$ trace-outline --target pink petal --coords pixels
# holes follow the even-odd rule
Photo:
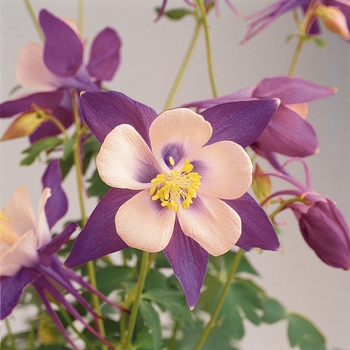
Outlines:
[[[42,193],[40,198],[38,212],[38,218],[36,227],[37,243],[37,249],[38,249],[49,243],[52,239],[50,230],[47,219],[45,210],[45,206],[47,201],[51,196],[51,192],[50,188],[45,188]]]
[[[175,212],[166,208],[160,206],[158,201],[153,202],[147,190],[140,192],[122,205],[117,212],[115,219],[116,227],[117,232],[124,242],[131,247],[150,252],[158,252],[164,249],[168,244],[172,235],[176,216]]]
[[[35,231],[36,225],[36,220],[35,216],[27,189],[20,187],[13,193],[3,211],[4,215],[8,218],[11,224],[19,237],[23,236],[26,232],[32,229]]]
[[[211,125],[203,117],[188,109],[184,108],[179,108],[166,111],[159,115],[152,123],[149,130],[151,145],[153,152],[160,164],[163,164],[163,169],[168,170],[167,164],[169,155],[173,157],[175,161],[175,164],[181,163],[187,156],[197,151],[210,139],[212,132]],[[177,148],[176,152],[178,157],[173,155],[170,151],[167,150],[170,148]]]
[[[33,228],[24,234],[16,243],[9,248],[1,255],[0,262],[0,275],[11,276],[18,272],[22,266],[31,267],[36,264],[39,260],[39,258],[36,247],[37,243],[37,238]]]
[[[180,225],[185,235],[189,236],[197,242],[210,254],[214,256],[222,255],[232,248],[239,238],[241,234],[241,220],[238,214],[230,207],[225,203],[219,199],[205,196],[201,196],[194,199],[193,203],[189,208],[184,210],[181,207],[177,214]]]
[[[34,43],[28,43],[22,50],[19,57],[16,68],[16,77],[18,82],[23,86],[32,88],[37,90],[44,91],[50,91],[54,90],[59,86],[60,78],[50,72],[46,67],[43,60],[43,47],[38,44]]]
[[[190,160],[194,166],[193,171],[197,172],[202,176],[201,183],[202,184],[198,191],[201,195],[203,193],[209,196],[225,199],[235,199],[241,197],[250,187],[252,180],[252,164],[250,158],[241,146],[231,141],[222,141],[204,147],[193,155],[194,160]]]
[[[159,167],[146,143],[134,128],[131,125],[123,124],[116,127],[106,136],[96,160],[97,167],[102,180],[111,187],[132,189],[137,190],[144,189],[150,186],[150,182],[156,175],[160,173]]]

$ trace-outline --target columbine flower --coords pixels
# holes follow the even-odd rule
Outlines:
[[[266,173],[262,176],[274,176],[286,181],[294,186],[295,189],[280,190],[272,194],[263,200],[262,206],[272,199],[278,197],[282,204],[281,210],[290,209],[292,210],[299,223],[300,230],[306,242],[315,252],[319,258],[327,264],[334,267],[346,269],[350,269],[350,230],[343,216],[333,201],[313,191],[309,171],[307,165],[303,159],[299,158],[291,158],[282,165],[276,164],[277,173]],[[290,175],[284,168],[293,161],[297,161],[301,162],[304,168],[306,181],[305,185]],[[292,196],[292,198],[284,201],[281,196]]]
[[[0,213],[1,252],[0,257],[0,284],[1,306],[1,319],[6,318],[12,311],[18,303],[23,290],[30,284],[32,284],[45,306],[52,319],[73,348],[78,349],[70,338],[50,303],[47,292],[58,301],[74,318],[78,320],[92,333],[102,341],[111,346],[100,334],[85,321],[79,313],[61,293],[55,285],[58,285],[73,296],[91,314],[97,325],[97,317],[96,313],[80,294],[75,289],[72,282],[77,283],[88,290],[116,307],[121,308],[111,302],[74,272],[63,267],[56,254],[60,247],[68,241],[70,236],[78,226],[74,223],[69,224],[63,231],[52,239],[50,229],[67,211],[67,199],[61,187],[61,176],[58,160],[54,160],[49,165],[43,177],[43,191],[39,202],[38,216],[36,217],[32,208],[27,190],[20,187],[10,198],[6,206]]]
[[[325,24],[327,28],[340,35],[349,41],[350,19],[350,5],[348,1],[340,0],[320,0],[315,5],[315,9],[319,4],[323,10],[318,13],[316,12],[313,18],[315,20],[310,27],[309,34],[312,35],[320,33],[320,29],[316,15],[320,17]],[[252,20],[248,27],[247,32],[241,43],[247,42],[251,38],[265,29],[279,17],[289,11],[300,8],[305,12],[310,4],[312,0],[279,0],[264,9],[252,15],[244,17],[248,20]],[[329,7],[326,15],[324,7]]]
[[[251,164],[242,147],[246,147],[260,135],[278,106],[278,101],[274,99],[223,104],[207,110],[199,115],[187,109],[177,109],[166,111],[158,116],[155,111],[117,92],[87,92],[81,96],[81,108],[85,121],[102,145],[97,161],[97,166],[102,177],[113,188],[102,198],[75,242],[65,264],[69,267],[77,266],[85,262],[130,246],[152,252],[163,250],[184,289],[188,305],[192,308],[197,302],[207,267],[208,254],[220,255],[232,248],[234,244],[246,250],[256,247],[275,250],[279,247],[278,239],[265,213],[250,195],[246,193],[251,181]]]
[[[16,76],[20,84],[41,91],[30,95],[6,102],[0,105],[0,118],[5,118],[20,114],[32,113],[34,105],[50,110],[55,117],[62,122],[66,128],[72,124],[73,120],[71,88],[79,91],[88,90],[99,90],[102,81],[112,79],[120,63],[120,50],[121,42],[116,31],[110,28],[105,28],[95,38],[91,46],[89,62],[85,65],[83,61],[84,49],[84,42],[70,25],[43,9],[39,16],[39,22],[45,37],[44,47],[34,43],[27,44],[22,51],[16,69]],[[33,142],[41,138],[59,134],[58,128],[51,122],[47,121],[39,126],[32,134],[29,139]]]
[[[320,86],[299,78],[286,76],[278,76],[264,79],[256,85],[222,97],[188,103],[183,107],[195,107],[198,109],[208,108],[217,104],[235,101],[254,99],[279,98],[281,103],[276,113],[262,134],[251,146],[258,154],[268,159],[271,163],[275,163],[275,158],[274,153],[277,153],[293,157],[303,157],[315,154],[318,149],[318,143],[315,131],[311,125],[305,120],[307,112],[307,103],[323,98],[328,97],[335,93],[335,89]]]

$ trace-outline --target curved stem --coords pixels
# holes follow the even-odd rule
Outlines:
[[[214,76],[213,67],[213,61],[211,49],[211,44],[209,32],[209,28],[207,20],[207,15],[205,9],[204,4],[202,0],[196,0],[197,4],[200,10],[202,17],[202,21],[204,26],[205,38],[206,47],[207,59],[209,76],[213,97],[218,97],[218,95]]]
[[[87,220],[86,209],[84,195],[84,186],[82,176],[83,173],[82,168],[80,152],[82,131],[81,123],[81,119],[79,113],[77,98],[77,93],[74,89],[72,91],[73,113],[75,122],[76,136],[75,143],[73,148],[73,152],[74,162],[76,170],[76,176],[81,216],[82,227],[86,224]],[[87,264],[88,275],[90,284],[96,289],[98,289],[97,286],[94,262],[90,260]],[[100,315],[100,302],[98,296],[92,293],[92,302],[95,310],[98,315]],[[98,323],[100,330],[100,334],[105,338],[105,331],[103,321],[101,318],[98,318]],[[102,349],[106,350],[108,349],[106,345],[102,345]]]
[[[217,317],[221,309],[226,296],[228,291],[231,284],[232,279],[236,271],[240,261],[245,251],[240,248],[234,259],[229,272],[227,276],[226,282],[220,296],[218,301],[209,321],[204,330],[194,350],[200,350],[203,345],[211,332]]]
[[[44,43],[45,38],[43,33],[40,27],[38,22],[34,11],[29,0],[24,0],[25,5],[29,14],[31,18],[35,28],[42,42],[43,41]]]
[[[289,67],[288,76],[293,76],[295,73],[296,67],[299,60],[302,49],[306,39],[305,37],[300,36],[298,41],[296,49],[294,53],[290,68]]]
[[[8,337],[10,341],[11,345],[11,349],[13,350],[17,350],[16,343],[13,335],[12,332],[9,320],[7,319],[9,318],[5,318],[5,323],[8,335]]]
[[[309,202],[304,199],[300,197],[296,197],[292,198],[283,202],[279,207],[272,212],[269,216],[269,217],[272,221],[276,215],[281,211],[288,205],[293,203],[300,202],[304,204],[309,205]]]
[[[149,253],[147,252],[143,252],[142,257],[140,269],[139,278],[137,284],[136,294],[131,312],[131,315],[129,321],[128,332],[126,342],[126,348],[131,345],[138,311],[139,305],[139,304],[144,286],[145,280],[147,273]]]
[[[189,46],[185,55],[182,63],[176,77],[165,104],[164,110],[169,109],[172,105],[176,94],[179,88],[181,82],[184,76],[186,70],[188,66],[193,53],[195,48],[195,46],[198,40],[201,25],[199,21],[198,22],[195,27]]]

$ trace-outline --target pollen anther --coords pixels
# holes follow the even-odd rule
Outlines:
[[[153,201],[160,200],[161,207],[165,207],[176,212],[179,210],[179,201],[183,209],[188,209],[193,202],[192,199],[197,197],[197,191],[201,185],[200,181],[202,177],[196,172],[192,172],[194,166],[186,159],[181,170],[176,169],[174,159],[169,156],[169,162],[173,167],[172,171],[168,174],[159,174],[150,182],[154,185],[150,189],[149,193]]]

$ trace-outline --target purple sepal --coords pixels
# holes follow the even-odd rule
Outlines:
[[[120,63],[120,53],[121,41],[118,35],[114,29],[108,27],[97,35],[93,42],[91,47],[90,60],[87,67],[90,75],[100,80],[106,80],[108,81],[112,79]]]
[[[147,143],[149,144],[149,139],[148,130],[153,120],[157,117],[157,113],[151,108],[131,99],[122,93],[113,91],[109,91],[105,92],[86,92],[81,96],[80,103],[82,115],[84,120],[97,139],[102,143],[107,134],[118,125],[123,124],[129,124],[133,126]]]
[[[0,276],[0,290],[1,306],[1,310],[0,317],[1,315],[1,320],[6,318],[12,311],[15,308],[19,301],[23,290],[39,276],[39,274],[37,271],[27,268],[23,268],[14,275],[12,276]]]
[[[87,262],[117,251],[127,248],[127,244],[122,240],[116,232],[115,223],[115,215],[121,205],[134,196],[136,192],[130,190],[113,188],[108,191],[95,208],[85,226],[76,239],[72,247],[70,254],[64,264],[67,268],[73,268],[86,263]]]
[[[71,77],[75,75],[82,64],[83,58],[83,45],[80,39],[71,27],[58,18],[54,16],[46,10],[42,10],[39,15],[39,22],[45,36],[44,55],[44,62],[46,66],[51,72],[60,77]]]
[[[41,263],[47,266],[49,265],[51,261],[49,257],[58,251],[61,247],[62,246],[68,242],[70,237],[75,230],[76,230],[78,226],[75,222],[70,222],[72,223],[68,224],[62,232],[54,237],[48,244],[41,249],[39,250],[39,254],[41,261]]]
[[[250,194],[247,193],[238,199],[232,200],[223,200],[236,211],[241,218],[242,222],[242,233],[236,245],[246,251],[248,251],[253,248],[259,248],[265,250],[277,250],[280,246],[277,235],[270,221],[265,212],[258,204]]]
[[[326,201],[319,201],[314,204],[304,213],[299,213],[300,217],[299,222],[300,229],[304,238],[307,243],[315,252],[319,258],[327,264],[334,267],[349,270],[350,268],[350,230],[344,218],[332,200],[327,199]]]
[[[208,263],[208,253],[196,242],[188,236],[184,235],[177,220],[176,220],[173,234],[168,246],[164,249],[164,253],[173,269],[176,276],[180,282],[185,294],[187,303],[190,309],[193,309],[197,303],[200,295],[200,291],[204,280]]]
[[[55,91],[36,93],[20,98],[8,101],[0,104],[0,118],[8,118],[20,113],[28,112],[32,110],[32,105],[34,104],[40,107],[40,108],[53,110],[59,106],[62,100],[64,93],[64,89],[59,89]]]
[[[45,211],[47,220],[50,228],[61,218],[65,215],[68,209],[68,200],[64,191],[61,186],[62,176],[59,161],[58,159],[54,159],[49,163],[45,172],[42,178],[42,182],[43,188],[47,188],[47,187],[51,189],[51,197],[47,201],[45,207]]]
[[[257,86],[253,93],[252,97],[261,98],[277,98],[281,100],[281,104],[297,104],[308,103],[313,101],[331,96],[335,93],[334,89],[315,84],[306,80],[297,77],[281,76],[277,76],[275,77],[263,79]]]
[[[239,144],[244,148],[248,146],[258,138],[262,133],[275,113],[279,105],[279,101],[276,99],[268,99],[264,100],[256,100],[233,102],[217,105],[206,110],[201,113],[206,120],[212,125],[213,133],[211,138],[208,143],[209,144],[223,140],[227,140],[235,142]]]
[[[313,127],[308,122],[293,111],[281,105],[268,126],[258,140],[252,144],[253,149],[259,154],[263,156],[271,152],[275,152],[293,157],[303,157],[315,154],[318,149],[318,142],[316,133]]]

